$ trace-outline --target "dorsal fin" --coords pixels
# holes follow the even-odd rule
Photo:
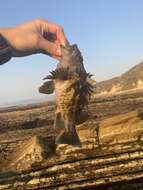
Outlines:
[[[44,80],[47,79],[52,79],[52,80],[56,79],[67,80],[71,78],[71,75],[69,71],[69,67],[64,68],[62,67],[63,68],[58,68],[55,70],[50,72],[51,75],[48,75],[48,76],[44,78]]]

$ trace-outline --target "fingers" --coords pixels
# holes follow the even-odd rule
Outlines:
[[[52,23],[49,22],[43,19],[39,19],[38,22],[40,28],[42,28],[42,33],[51,33],[56,35],[56,41],[58,41],[59,45],[63,45],[65,46],[69,44],[67,39],[64,33],[64,31],[62,27],[56,24]]]
[[[65,35],[64,32],[63,28],[61,26],[54,24],[49,23],[49,29],[48,27],[49,32],[50,32],[54,34],[55,34],[57,39],[56,39],[59,43],[59,45],[64,45],[64,46],[68,45],[68,40],[67,40]]]
[[[48,21],[41,19],[40,18],[37,22],[38,25],[36,26],[40,27],[41,34],[40,35],[41,37],[39,41],[39,48],[45,51],[43,52],[49,55],[49,54],[53,57],[59,60],[60,60],[61,56],[61,50],[60,45],[64,45],[65,46],[69,45],[69,43],[66,37],[65,36],[64,31],[62,27],[56,24],[48,22]],[[48,38],[50,38],[50,34],[54,34],[53,35],[51,39]],[[53,36],[55,36],[55,40],[53,37]]]
[[[60,46],[59,46],[54,43],[50,42],[42,37],[39,39],[38,46],[38,48],[43,51],[45,51],[43,52],[59,60],[61,56],[61,51]]]
[[[65,36],[63,28],[59,27],[56,32],[57,38],[57,39],[61,44],[62,45],[67,46],[68,45],[68,41]]]

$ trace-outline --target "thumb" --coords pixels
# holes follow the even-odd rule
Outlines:
[[[40,50],[41,50],[45,53],[53,57],[57,58],[61,57],[61,51],[60,46],[57,45],[49,41],[44,38],[41,38],[39,39],[38,48],[40,48]]]

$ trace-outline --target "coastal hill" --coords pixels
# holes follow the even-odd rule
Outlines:
[[[132,68],[131,69],[120,76],[104,81],[100,82],[96,84],[96,92],[99,93],[116,93],[124,91],[136,89],[140,89],[143,88],[143,61],[141,62]]]

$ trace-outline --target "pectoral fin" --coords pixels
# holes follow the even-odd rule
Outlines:
[[[54,85],[53,81],[49,81],[45,82],[39,89],[39,92],[45,94],[52,94],[54,91]]]

